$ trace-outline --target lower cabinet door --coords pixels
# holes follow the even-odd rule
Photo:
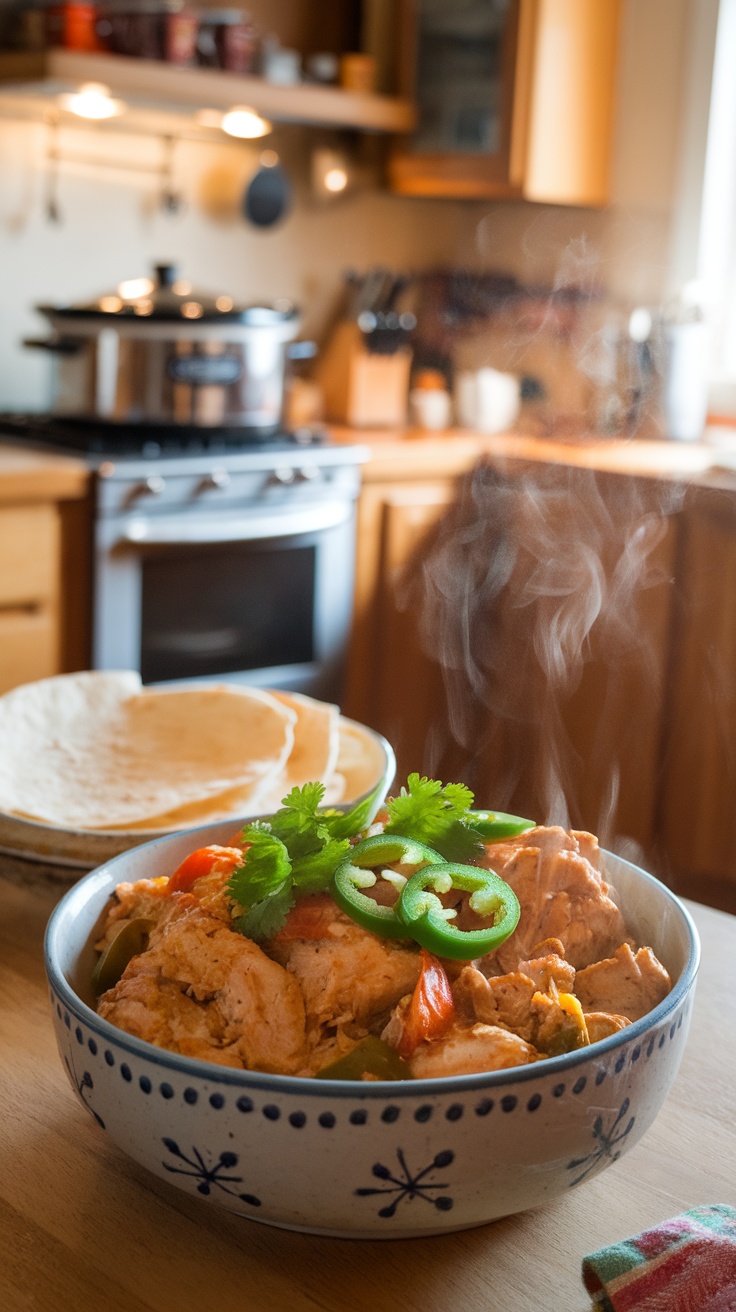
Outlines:
[[[58,627],[55,606],[23,609],[0,609],[0,695],[18,685],[54,675],[59,672]]]

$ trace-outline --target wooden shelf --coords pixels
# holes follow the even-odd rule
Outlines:
[[[359,131],[393,133],[411,131],[416,117],[411,101],[308,84],[281,86],[253,76],[240,76],[218,70],[179,67],[168,63],[110,55],[87,54],[58,49],[39,55],[0,58],[0,79],[18,84],[30,80],[39,94],[41,80],[48,95],[84,82],[98,82],[107,85],[113,94],[139,109],[192,111],[204,108],[226,110],[235,105],[246,105],[273,121],[351,128]]]

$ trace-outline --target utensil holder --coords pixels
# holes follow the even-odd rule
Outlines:
[[[358,427],[379,427],[404,426],[407,421],[409,382],[412,357],[411,348],[404,344],[391,354],[372,352],[367,349],[362,331],[355,323],[344,321],[338,325],[322,355],[315,374],[324,394],[326,420]]]

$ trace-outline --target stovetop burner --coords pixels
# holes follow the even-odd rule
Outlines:
[[[119,423],[38,414],[0,415],[0,436],[13,437],[81,456],[119,459],[127,457],[158,459],[185,455],[233,453],[263,448],[289,450],[324,444],[327,440],[326,430],[317,426],[265,433],[240,427],[206,428],[198,426],[143,423]]]

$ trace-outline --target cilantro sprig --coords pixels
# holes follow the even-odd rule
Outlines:
[[[242,838],[247,845],[242,864],[236,868],[227,884],[227,891],[244,912],[233,920],[234,928],[256,941],[265,941],[274,936],[283,925],[297,893],[312,894],[329,888],[335,870],[350,850],[350,840],[370,823],[378,805],[380,785],[367,797],[348,812],[320,808],[325,794],[324,784],[315,782],[293,788],[283,800],[281,808],[267,821],[257,821],[244,827]]]
[[[471,818],[468,814],[472,809],[474,798],[472,791],[463,784],[453,783],[447,784],[413,773],[408,776],[407,787],[386,802],[389,818],[384,827],[385,832],[412,838],[432,848],[450,861],[465,861],[482,851],[482,839],[471,826]]]

